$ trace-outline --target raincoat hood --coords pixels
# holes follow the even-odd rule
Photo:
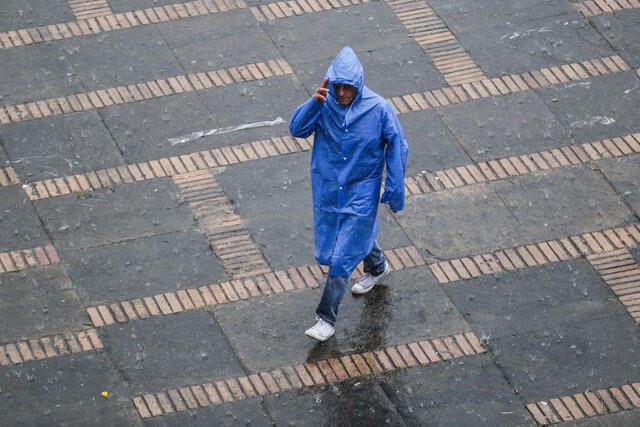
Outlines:
[[[364,73],[362,65],[351,47],[345,46],[338,54],[329,67],[326,76],[329,80],[328,85],[329,92],[334,99],[337,98],[332,84],[346,84],[358,88],[358,93],[353,102],[355,103],[362,95],[364,87]]]

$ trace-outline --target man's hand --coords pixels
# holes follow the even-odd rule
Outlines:
[[[314,99],[319,102],[324,103],[326,100],[326,96],[329,91],[328,86],[328,78],[325,78],[321,84],[316,90],[313,96]]]

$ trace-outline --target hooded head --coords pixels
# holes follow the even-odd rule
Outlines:
[[[364,75],[363,68],[352,48],[346,45],[339,53],[333,61],[328,70],[326,76],[329,80],[328,84],[329,92],[334,99],[338,102],[338,97],[334,85],[347,85],[355,88],[357,92],[353,98],[354,101],[361,97],[364,86]]]

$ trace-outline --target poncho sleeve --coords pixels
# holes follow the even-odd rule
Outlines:
[[[406,163],[408,152],[408,148],[402,128],[397,117],[389,105],[385,103],[384,111],[382,116],[383,124],[383,136],[386,143],[385,154],[387,177],[385,183],[385,190],[381,198],[381,203],[388,203],[392,211],[400,211],[404,209],[404,183]]]
[[[314,132],[316,123],[321,115],[323,104],[322,102],[316,101],[312,96],[309,100],[302,104],[292,113],[289,125],[289,129],[292,136],[300,138],[306,138]]]

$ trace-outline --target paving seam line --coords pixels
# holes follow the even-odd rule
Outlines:
[[[77,20],[87,19],[90,18],[105,17],[114,14],[106,0],[67,0],[68,5],[74,14]]]
[[[133,403],[140,417],[144,419],[256,397],[321,385],[333,384],[355,378],[433,364],[441,361],[482,354],[487,352],[473,332],[468,331],[461,333],[384,348],[379,350],[350,354],[338,357],[284,367],[229,379],[165,390],[160,392],[134,396]]]
[[[595,390],[589,390],[579,393],[526,404],[527,409],[538,424],[543,426],[563,422],[598,416],[632,410],[640,408],[640,381],[617,386]]]
[[[314,138],[303,139],[284,136],[217,149],[208,150],[123,166],[28,183],[23,186],[30,200],[36,200],[84,192],[129,183],[164,177],[186,172],[262,159],[310,149]],[[490,92],[497,87],[489,80],[396,97],[388,100],[398,114],[416,111],[493,96],[501,95],[503,92]],[[618,56],[582,62],[589,73],[576,74],[583,69],[581,64],[568,64],[572,70],[576,71],[572,78],[602,75],[612,72],[626,71],[629,67]],[[421,194],[432,191],[439,191],[444,184],[440,185],[435,177],[430,182],[427,175],[421,177],[409,178],[406,182],[410,194]],[[527,72],[522,74],[527,80],[527,75],[531,76],[530,85],[513,77],[510,81],[519,83],[514,88],[535,88],[534,81],[544,85],[559,84],[561,80],[550,80],[552,75],[564,76],[561,70],[565,64],[547,79],[542,71]],[[491,168],[478,172],[474,164],[463,169],[457,168],[458,172],[451,170],[446,171],[447,175],[460,173],[464,181],[470,172],[479,182],[486,178],[493,181],[495,173],[504,174],[501,167],[497,166],[495,172],[491,172]],[[518,171],[522,170],[520,160],[513,157],[500,162],[513,162]],[[501,88],[505,94],[511,93],[506,83]],[[543,158],[539,165],[542,170],[547,164]],[[627,140],[627,144],[635,146],[633,140]],[[556,164],[555,160],[549,160],[549,164]],[[608,157],[606,150],[601,157]],[[536,168],[525,163],[529,169]],[[588,152],[590,157],[598,156]],[[579,153],[574,153],[582,160]],[[566,154],[570,158],[574,157],[570,154]],[[564,157],[559,155],[562,162]]]
[[[194,1],[182,2],[161,6],[120,13],[102,15],[99,9],[94,9],[95,17],[89,16],[73,21],[30,28],[23,28],[0,33],[0,49],[7,49],[41,43],[101,33],[176,20],[247,8],[246,3],[242,0],[196,0]]]
[[[640,1],[636,0],[589,0],[573,4],[574,8],[584,16],[587,17],[595,16],[607,13],[614,13],[623,10],[636,9],[640,8]]]
[[[291,68],[285,59],[275,59],[261,62],[230,67],[223,69],[174,76],[163,79],[152,80],[136,84],[125,85],[65,96],[0,107],[0,124],[7,124],[39,119],[108,107],[114,105],[131,103],[194,91],[206,90],[215,87],[227,86],[240,83],[267,79],[274,76],[280,76],[294,74]]]
[[[416,42],[431,59],[434,65],[450,85],[475,82],[487,79],[483,72],[461,45],[455,36],[425,0],[385,0],[387,4],[402,23]]]
[[[28,249],[10,251],[0,253],[0,273],[11,273],[21,271],[30,268],[36,268],[43,267],[60,263],[59,257],[53,245],[47,245],[47,246]]]
[[[192,210],[202,229],[209,243],[210,247],[221,262],[226,272],[236,279],[273,271],[266,258],[244,225],[243,221],[235,211],[231,202],[226,196],[217,182],[213,173],[207,169],[173,176],[173,180],[180,191],[183,199]]]
[[[622,248],[602,253],[589,255],[586,258],[604,282],[612,291],[635,321],[640,325],[640,265],[626,248]]]
[[[95,328],[91,328],[83,330],[50,336],[20,341],[19,342],[0,345],[0,366],[15,365],[31,361],[60,357],[72,354],[103,349],[103,344],[99,337]]]

